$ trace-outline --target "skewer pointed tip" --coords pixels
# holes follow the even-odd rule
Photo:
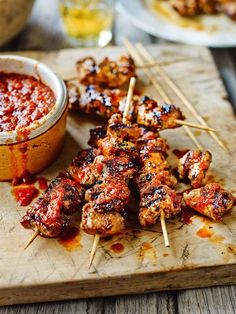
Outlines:
[[[90,254],[89,267],[90,268],[92,264],[93,260],[94,259],[98,244],[100,240],[100,237],[97,233],[94,237],[94,239],[92,249]]]
[[[29,247],[39,234],[39,230],[37,228],[36,230],[30,239],[25,246],[24,249],[25,250]]]

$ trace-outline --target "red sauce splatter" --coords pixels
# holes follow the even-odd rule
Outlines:
[[[46,190],[48,186],[48,180],[44,177],[37,177],[31,174],[27,171],[24,171],[22,177],[17,177],[12,180],[12,185],[14,186],[18,186],[22,184],[29,185],[33,184],[37,182],[38,182],[39,188],[39,189],[44,190]]]
[[[196,233],[199,237],[204,238],[209,238],[213,235],[213,231],[209,229],[209,228],[205,226],[205,227],[202,228],[197,231]]]
[[[21,185],[23,186],[16,187],[12,190],[12,194],[13,194],[17,202],[20,206],[27,206],[31,203],[33,199],[37,197],[39,193],[38,189],[37,189],[33,186],[27,186]]]
[[[39,177],[35,180],[37,180],[39,187],[41,190],[46,190],[48,187],[48,181],[46,178],[42,177]]]
[[[176,155],[179,159],[183,157],[189,150],[189,149],[180,150],[176,149],[173,150],[174,155]]]
[[[42,177],[36,177],[32,175],[27,171],[25,171],[22,177],[17,177],[12,180],[12,187],[13,185],[12,193],[14,196],[17,202],[20,206],[28,206],[33,200],[35,198],[39,195],[39,190],[46,190],[48,186],[48,181],[46,178]],[[38,188],[33,185],[38,182],[39,189]]]
[[[124,249],[124,245],[120,243],[116,243],[111,245],[111,250],[116,253],[121,253]]]
[[[69,251],[71,251],[76,248],[80,246],[81,246],[80,243],[79,229],[76,227],[71,227],[66,233],[62,235],[58,241],[61,245],[62,245]]]

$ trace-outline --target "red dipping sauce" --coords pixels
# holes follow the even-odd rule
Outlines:
[[[48,114],[52,109],[55,104],[55,97],[53,92],[47,85],[31,76],[12,73],[6,73],[0,72],[0,132],[18,130],[24,128],[37,121]]]

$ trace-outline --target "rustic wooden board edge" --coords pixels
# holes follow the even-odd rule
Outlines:
[[[0,289],[0,306],[18,304],[23,304],[30,303],[77,299],[97,297],[99,292],[99,297],[130,294],[147,293],[151,292],[186,289],[209,287],[216,286],[236,284],[236,277],[235,272],[236,268],[236,264],[224,265],[212,267],[204,267],[193,269],[187,269],[183,271],[173,271],[154,273],[133,275],[132,277],[128,275],[114,278],[103,278],[88,280],[82,280],[78,282],[65,282],[48,284],[37,286],[19,286],[14,288]],[[217,267],[217,277],[215,271]]]

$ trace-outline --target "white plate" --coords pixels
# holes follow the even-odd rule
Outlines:
[[[150,0],[120,0],[118,4],[118,10],[129,18],[132,23],[143,30],[155,36],[161,37],[173,41],[180,42],[189,44],[209,46],[210,47],[232,47],[236,46],[236,23],[227,17],[222,15],[208,16],[203,16],[200,18],[201,22],[193,25],[202,25],[203,30],[199,30],[195,27],[181,27],[180,24],[187,20],[182,18],[175,12],[164,5],[164,9],[171,13],[168,19],[165,15],[151,9]]]

